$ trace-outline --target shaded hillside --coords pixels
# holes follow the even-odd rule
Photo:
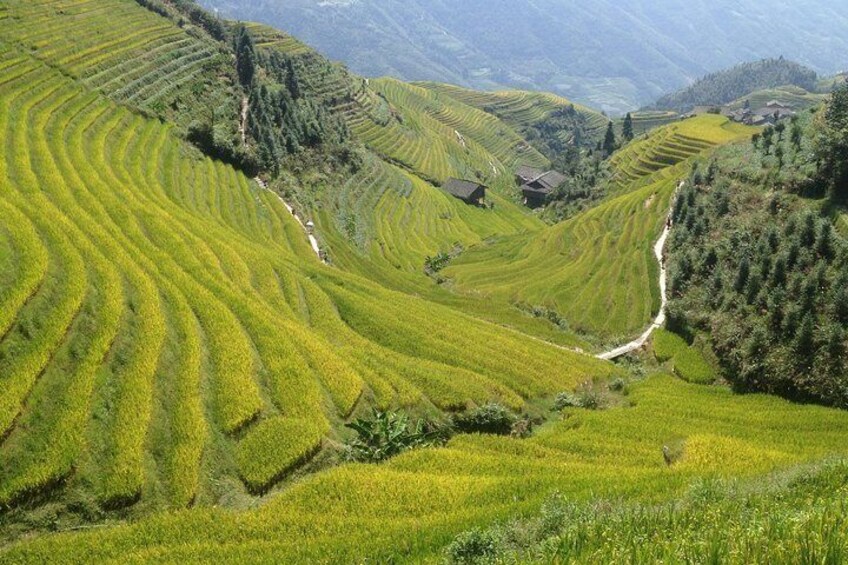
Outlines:
[[[649,3],[639,0],[581,2],[574,0],[466,0],[460,3],[449,0],[370,0],[319,2],[312,0],[201,0],[205,6],[219,8],[227,17],[263,21],[295,34],[330,57],[348,63],[354,71],[371,77],[388,75],[407,80],[432,80],[481,89],[510,87],[551,91],[599,109],[622,113],[644,105],[704,75],[746,61],[784,54],[827,75],[844,69],[848,44],[844,31],[848,23],[848,7],[844,3],[815,0],[769,3],[758,0],[663,0]]]
[[[700,79],[690,86],[678,92],[664,96],[654,103],[653,108],[661,110],[674,110],[680,112],[687,112],[698,106],[720,106],[745,96],[752,92],[786,86],[794,86],[813,92],[817,86],[818,78],[816,72],[791,61],[780,58],[740,64],[730,69],[708,75]]]

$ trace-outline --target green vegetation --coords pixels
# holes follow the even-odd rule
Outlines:
[[[751,482],[779,484],[780,475],[832,456],[844,456],[844,435],[848,420],[844,412],[818,407],[798,405],[763,395],[738,396],[725,389],[690,385],[668,376],[655,376],[629,386],[630,406],[601,411],[574,410],[564,421],[550,423],[527,440],[487,435],[458,435],[442,448],[410,450],[380,465],[346,465],[310,476],[268,500],[261,508],[245,511],[200,508],[175,514],[160,515],[120,527],[46,536],[5,548],[3,559],[35,561],[46,558],[64,561],[153,558],[167,560],[200,559],[303,562],[358,561],[368,558],[379,561],[433,561],[442,558],[446,546],[461,532],[536,511],[555,493],[583,508],[600,499],[649,506],[684,498],[707,480],[728,479]],[[671,467],[664,462],[662,446],[679,444],[682,455]],[[834,476],[824,489],[828,497],[841,496],[829,488],[840,485]],[[832,524],[826,505],[817,505],[826,524]],[[740,506],[730,501],[724,508],[731,514]],[[699,545],[687,546],[694,555],[703,555]],[[776,510],[789,507],[776,502]]]
[[[359,419],[346,425],[358,435],[346,444],[346,454],[349,460],[368,463],[377,463],[391,458],[411,449],[430,447],[443,444],[449,434],[449,429],[419,419],[413,424],[407,415],[402,413],[390,413],[374,410],[371,420]]]
[[[681,337],[671,332],[660,329],[653,334],[653,349],[657,360],[663,363],[670,361],[673,367],[674,373],[681,378],[692,383],[708,384],[715,380],[715,371],[699,350],[690,345]]]
[[[696,106],[720,106],[746,96],[750,93],[761,90],[787,86],[795,86],[808,91],[816,90],[818,77],[815,71],[782,58],[778,59],[767,59],[760,61],[740,64],[730,69],[709,75],[697,81],[690,86],[678,92],[662,97],[654,103],[653,108],[661,110],[690,111]]]
[[[804,299],[811,279],[830,294],[814,301],[818,319],[803,319],[791,346],[817,348],[812,370],[797,368],[793,380],[823,387],[819,323],[840,313],[844,244],[827,219],[843,210],[835,189],[826,200],[804,201],[788,191],[824,197],[823,181],[842,169],[804,164],[810,151],[827,163],[843,142],[837,105],[815,144],[803,131],[803,121],[758,133],[710,115],[640,134],[639,113],[630,118],[627,136],[605,117],[552,95],[522,92],[476,93],[442,85],[360,79],[288,36],[257,24],[229,24],[186,0],[12,0],[0,8],[0,47],[0,344],[0,562],[440,562],[449,550],[456,558],[530,548],[548,539],[536,531],[517,549],[486,527],[538,512],[558,492],[569,504],[547,504],[602,558],[614,551],[586,531],[625,536],[671,521],[672,538],[651,548],[664,557],[683,548],[700,558],[703,538],[675,524],[673,516],[699,523],[686,508],[694,491],[717,480],[764,481],[781,493],[781,478],[845,456],[845,412],[691,383],[712,381],[715,374],[700,355],[723,338],[685,303],[696,279],[680,276],[684,260],[672,249],[673,326],[695,344],[660,331],[654,350],[678,376],[645,373],[654,360],[604,362],[585,352],[642,331],[661,303],[652,248],[673,204],[679,238],[702,238],[699,226],[722,206],[720,183],[744,178],[788,193],[765,201],[743,188],[726,203],[776,202],[787,229],[777,233],[813,241],[798,253]],[[513,170],[519,165],[569,165],[558,206],[539,214],[519,204]],[[839,557],[841,538],[830,535],[799,550],[794,540],[810,530],[779,500],[752,497],[749,508],[776,508],[776,525],[789,541],[769,555],[800,555],[826,548]],[[486,206],[468,206],[437,188],[450,175],[487,183]],[[758,259],[718,295],[740,294],[727,304],[742,304],[763,261]],[[744,522],[723,494],[708,510]],[[608,127],[617,153],[605,162],[596,147]],[[842,467],[819,473],[825,484],[841,489]],[[827,524],[833,507],[825,500],[809,514]],[[199,66],[178,51],[211,52]],[[713,166],[692,166],[725,144]],[[719,255],[728,265],[739,246],[735,239]],[[695,257],[702,239],[675,248]],[[208,84],[208,97],[186,91]],[[319,239],[318,259],[306,232]],[[173,68],[158,58],[173,53]],[[591,505],[612,500],[601,513]],[[565,534],[564,552],[576,549]]]
[[[457,564],[583,562],[612,562],[625,561],[635,563],[674,562],[710,560],[723,563],[839,563],[846,559],[848,544],[844,520],[845,493],[848,486],[848,469],[843,461],[789,474],[783,473],[770,477],[765,487],[759,482],[750,485],[745,481],[708,480],[695,484],[685,495],[671,503],[661,505],[631,504],[614,501],[601,501],[589,504],[573,502],[562,496],[553,496],[533,518],[517,519],[485,530],[475,529],[460,535],[445,549],[449,562]]]
[[[0,34],[0,131],[8,143],[0,161],[3,219],[0,223],[0,263],[13,266],[2,274],[0,352],[4,393],[0,405],[0,504],[6,510],[4,536],[24,530],[44,500],[53,504],[66,527],[88,522],[88,506],[133,516],[164,508],[239,504],[240,496],[269,490],[338,431],[360,404],[460,411],[496,401],[518,410],[529,400],[554,393],[565,383],[616,372],[613,367],[420,298],[384,289],[364,278],[318,264],[304,234],[275,194],[264,190],[231,167],[202,156],[176,136],[177,128],[152,120],[85,88],[64,65],[63,50],[31,52],[17,47],[21,28],[14,26]],[[492,213],[465,207],[422,181],[383,163],[373,165],[407,179],[424,201],[434,201],[486,235],[510,228],[508,219],[531,228],[536,222],[505,201]],[[31,29],[62,29],[51,21],[62,14],[28,2],[9,7]],[[127,26],[168,21],[127,1],[113,21]],[[425,255],[434,251],[419,242],[409,242],[416,278],[438,290],[421,272]],[[483,238],[468,228],[463,239],[448,232],[436,242]],[[542,329],[544,324],[515,310],[515,318]],[[97,33],[101,15],[80,15]],[[398,220],[391,214],[382,229],[391,229]],[[115,3],[101,0],[106,11]]]
[[[469,249],[441,272],[461,291],[483,293],[492,299],[543,306],[556,312],[575,330],[612,341],[640,333],[659,308],[659,294],[656,288],[656,264],[651,249],[665,222],[675,189],[686,172],[684,161],[715,145],[745,138],[752,130],[730,123],[720,116],[704,116],[657,130],[645,139],[629,145],[612,159],[613,179],[609,197],[597,206],[538,234],[503,237]]]
[[[833,105],[811,123],[809,118],[767,129],[750,144],[722,149],[705,173],[696,169],[689,184],[676,201],[674,215],[675,225],[670,242],[670,326],[685,334],[706,333],[722,366],[723,376],[741,389],[767,391],[845,406],[845,328],[848,299],[845,295],[846,243],[831,219],[821,212],[834,202],[825,200],[829,187],[840,186],[838,168],[827,167],[827,157],[820,157],[821,169],[807,155],[814,149],[812,136],[816,135],[820,151],[842,152],[838,145],[844,125],[832,120]],[[840,163],[841,158],[832,153],[830,163]],[[832,102],[838,106],[841,94],[836,94]],[[840,198],[831,188],[831,198]]]

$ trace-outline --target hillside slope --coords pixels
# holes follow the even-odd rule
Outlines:
[[[685,89],[662,97],[653,104],[653,108],[661,110],[674,110],[682,113],[690,111],[696,106],[720,106],[746,96],[750,93],[780,87],[797,87],[805,91],[814,91],[817,86],[818,78],[815,72],[796,63],[781,58],[741,64],[726,70],[711,74],[698,80]]]
[[[554,393],[565,383],[610,373],[613,368],[408,295],[397,294],[366,280],[319,264],[302,230],[277,197],[232,168],[204,157],[175,135],[174,128],[120,106],[73,78],[144,55],[144,50],[108,49],[116,42],[144,41],[144,31],[165,21],[128,1],[101,0],[56,12],[50,2],[13,4],[5,14],[29,23],[30,33],[58,33],[66,16],[93,31],[91,51],[105,54],[77,68],[63,66],[78,51],[72,42],[33,52],[18,46],[34,42],[14,26],[1,33],[3,81],[0,87],[0,130],[7,142],[0,164],[3,209],[0,248],[13,267],[2,275],[0,362],[4,393],[0,406],[0,506],[25,509],[29,501],[56,498],[73,517],[75,496],[107,510],[135,505],[136,511],[223,503],[266,490],[316,451],[353,411],[371,406],[402,406],[424,410],[455,410],[496,399],[518,409],[531,397]],[[120,39],[94,33],[107,19]]]
[[[202,0],[230,18],[264,21],[299,36],[333,59],[347,62],[354,71],[371,77],[388,75],[407,80],[432,80],[486,90],[507,87],[550,91],[606,111],[624,112],[637,108],[706,74],[746,61],[785,55],[826,75],[839,71],[845,66],[846,45],[843,32],[848,22],[848,9],[841,3],[811,0],[767,4],[757,0],[727,0],[597,1],[590,4],[573,0],[511,1],[466,0],[460,4],[446,0],[371,0],[324,2],[306,0]]]
[[[675,503],[723,478],[775,485],[845,455],[845,412],[684,383],[655,368],[645,371],[604,362],[575,350],[590,347],[551,311],[516,308],[516,281],[586,299],[585,311],[568,311],[578,322],[612,316],[589,330],[608,338],[637,325],[655,299],[647,257],[677,182],[686,175],[692,157],[752,133],[712,116],[675,124],[635,142],[613,159],[613,184],[602,206],[552,228],[515,202],[511,167],[528,159],[543,166],[547,158],[526,142],[522,129],[571,104],[558,97],[511,93],[497,112],[419,85],[360,79],[285,34],[256,24],[241,26],[150,0],[11,0],[0,5],[0,37],[0,403],[0,563],[175,562],[337,563],[341,562],[441,562],[447,545],[461,532],[536,511],[556,491],[588,508],[614,499],[636,504]],[[348,423],[383,409],[436,423],[496,403],[523,424],[511,435],[455,434],[441,446],[419,447],[377,465],[347,461]],[[473,258],[513,241],[529,276],[493,283],[494,268],[513,269],[509,261],[493,262],[485,276],[493,292],[461,292],[423,272],[430,254],[458,248]],[[211,126],[211,141],[273,161],[256,179],[190,144],[197,119]],[[490,182],[490,206],[467,206],[437,186],[454,173]],[[194,48],[215,48],[221,66],[197,67],[190,58],[167,67],[159,57],[180,59],[178,48],[154,48],[160,37]],[[791,562],[843,542],[841,533],[813,538],[817,523],[795,523],[810,541],[801,549],[776,545]],[[151,97],[172,83],[179,94],[159,110],[125,94],[155,83]],[[603,411],[553,405],[577,392],[604,400]],[[317,258],[303,223],[312,216],[323,253]],[[341,138],[299,146],[326,125]],[[838,474],[828,492],[834,506],[842,494]],[[522,119],[524,100],[545,101]],[[115,75],[96,87],[86,79],[102,73]],[[210,86],[209,100],[192,91],[191,84]],[[556,260],[546,264],[535,245],[550,249]],[[581,255],[580,264],[563,259],[563,249]],[[225,111],[203,112],[205,102],[220,103]]]
[[[659,308],[655,259],[651,255],[651,247],[661,231],[671,204],[671,198],[680,180],[685,176],[689,159],[716,145],[747,137],[750,131],[719,116],[704,116],[656,130],[645,139],[634,142],[612,158],[614,184],[610,197],[598,206],[541,233],[486,242],[462,255],[444,271],[459,291],[482,293],[491,298],[529,304],[557,311],[575,330],[609,339],[637,336]]]

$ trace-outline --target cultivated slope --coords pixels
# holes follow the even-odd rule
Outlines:
[[[840,411],[798,405],[766,396],[735,396],[727,390],[686,384],[668,376],[655,376],[631,389],[632,406],[601,412],[577,411],[526,440],[484,436],[459,436],[444,448],[413,451],[382,465],[348,465],[305,479],[253,511],[237,512],[218,509],[199,509],[150,518],[137,524],[80,533],[51,536],[10,547],[1,557],[15,561],[102,561],[141,562],[151,560],[190,562],[323,563],[374,561],[442,563],[442,548],[460,531],[536,509],[553,491],[578,504],[614,500],[656,503],[709,485],[717,478],[772,480],[768,475],[845,452],[843,437],[848,427],[848,415]],[[663,445],[672,445],[684,455],[671,467],[663,461]]]
[[[1,280],[0,363],[4,394],[0,406],[0,505],[9,506],[42,494],[74,490],[110,508],[142,501],[145,509],[215,503],[241,479],[244,491],[262,492],[318,448],[329,433],[359,405],[453,409],[497,399],[518,409],[527,397],[552,393],[569,383],[612,370],[590,359],[522,338],[518,335],[326,267],[317,261],[302,231],[279,200],[231,168],[203,158],[173,135],[170,127],[137,115],[85,87],[63,64],[75,45],[34,54],[0,35],[2,78],[0,86],[0,130],[6,142],[0,165],[2,179],[0,256],[13,267]],[[93,17],[117,3],[102,0],[77,5],[77,20]],[[112,19],[114,25],[136,26],[161,19],[136,6],[132,19]],[[42,2],[44,22],[67,16],[72,7]],[[33,2],[10,7],[12,17],[37,18]]]
[[[747,137],[751,132],[719,116],[706,116],[661,128],[642,140],[634,142],[612,159],[614,181],[610,198],[595,208],[538,234],[505,238],[479,246],[462,255],[444,271],[460,291],[482,293],[491,298],[547,307],[558,312],[577,330],[611,339],[637,336],[659,308],[656,263],[651,252],[670,208],[670,199],[678,183],[688,172],[688,160],[715,145]]]

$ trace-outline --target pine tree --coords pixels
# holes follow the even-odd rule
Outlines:
[[[734,289],[739,293],[742,293],[747,285],[750,274],[751,267],[748,257],[743,257],[740,263],[736,278],[734,285]]]
[[[234,48],[236,56],[236,68],[240,83],[246,88],[252,87],[256,69],[256,55],[253,41],[248,31],[244,26],[240,26],[236,33],[234,41]]]
[[[627,113],[624,120],[623,127],[623,138],[627,141],[631,141],[634,137],[633,122],[631,113]]]
[[[616,140],[612,121],[608,122],[608,126],[603,144],[603,150],[607,156],[612,155],[616,148]]]

